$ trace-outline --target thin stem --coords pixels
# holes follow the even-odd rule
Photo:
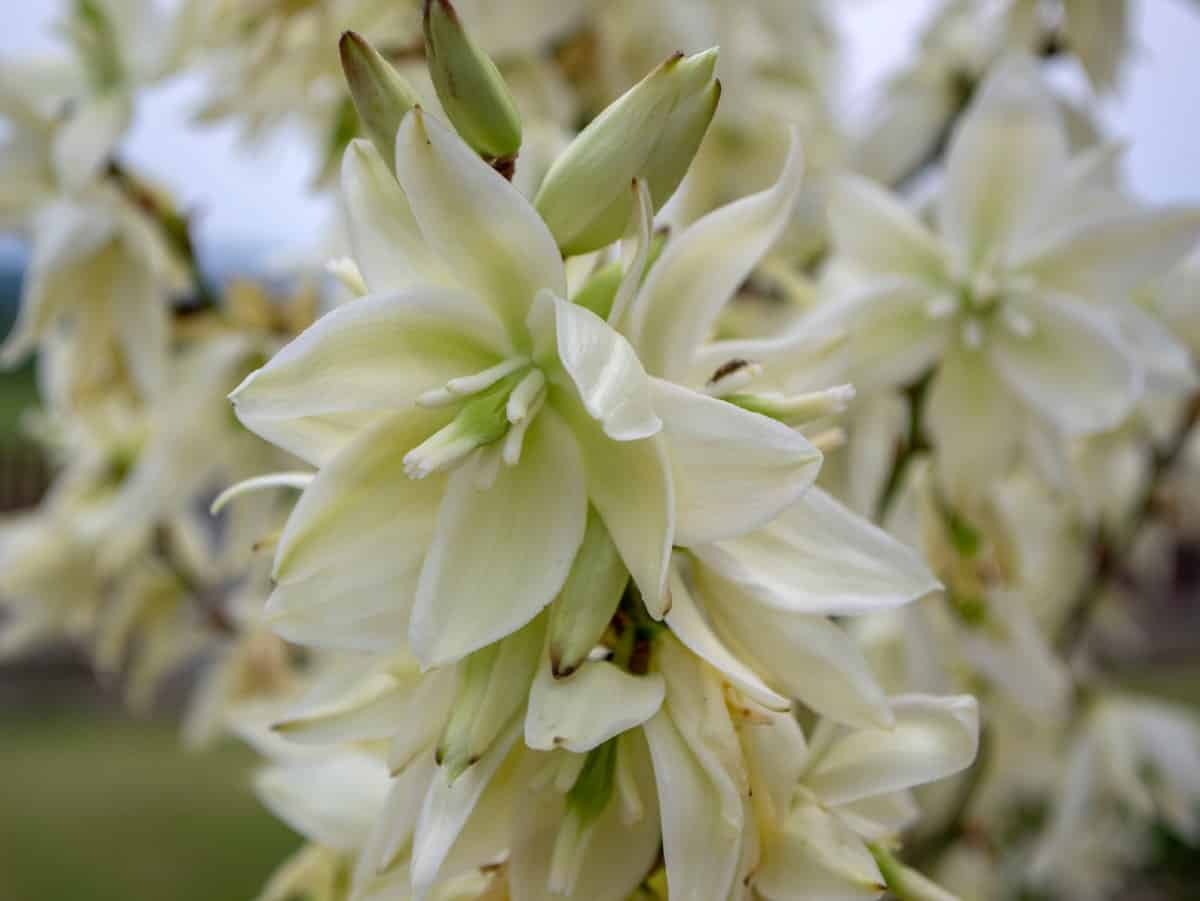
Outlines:
[[[889,473],[878,501],[875,518],[877,522],[882,522],[890,511],[897,497],[908,467],[915,455],[930,448],[924,434],[924,408],[929,386],[935,372],[932,368],[905,389],[904,394],[909,406],[909,423],[905,434],[898,444]]]

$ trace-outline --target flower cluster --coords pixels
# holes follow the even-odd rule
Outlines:
[[[1146,857],[1151,826],[1200,841],[1200,721],[1178,703],[1139,697],[1110,662],[1138,612],[1120,593],[1147,581],[1196,521],[1198,272],[1186,258],[1200,239],[1200,209],[1144,205],[1120,181],[1121,145],[1103,140],[1091,111],[1061,100],[1042,68],[1073,56],[1096,93],[1117,83],[1128,39],[1126,3],[947,2],[929,24],[914,62],[887,83],[862,129],[838,110],[833,14],[819,3],[656,0],[644,3],[411,1],[184,2],[168,17],[148,0],[76,0],[63,23],[70,51],[52,64],[1,63],[0,108],[11,127],[0,150],[0,215],[24,229],[31,246],[19,319],[0,352],[13,365],[36,351],[42,407],[28,424],[56,465],[49,493],[0,530],[1,652],[70,638],[146,707],[181,664],[205,659],[183,726],[192,744],[235,733],[266,758],[255,785],[264,804],[307,841],[265,886],[262,901],[845,899],[1015,898],[1034,890],[1097,898]],[[313,189],[336,193],[346,222],[323,280],[306,268],[282,291],[240,281],[214,287],[198,265],[185,212],[121,159],[120,142],[141,89],[185,69],[211,75],[200,119],[236,118],[250,138],[289,119],[308,125],[321,167]]]

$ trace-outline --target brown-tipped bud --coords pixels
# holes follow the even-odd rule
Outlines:
[[[354,32],[346,31],[339,40],[339,51],[344,74],[363,129],[390,167],[394,166],[396,134],[403,116],[420,102],[418,96],[391,64],[361,36]]]

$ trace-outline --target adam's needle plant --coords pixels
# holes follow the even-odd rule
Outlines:
[[[10,607],[0,647],[13,654],[50,639],[76,640],[145,707],[164,678],[199,655],[208,661],[184,720],[189,744],[235,733],[267,758],[256,785],[263,804],[307,840],[263,888],[262,900],[789,901],[793,899],[1099,897],[1151,854],[1151,827],[1200,840],[1200,728],[1185,707],[1131,695],[1087,653],[1114,588],[1171,536],[1155,520],[1162,486],[1196,466],[1196,269],[1183,261],[1200,236],[1200,210],[1147,208],[1120,185],[1120,149],[1048,88],[1040,67],[1076,52],[1097,91],[1115,84],[1127,44],[1125,2],[1098,17],[1087,3],[949,3],[932,21],[914,63],[889,82],[863,135],[838,118],[835,31],[822,4],[663,0],[642,3],[512,2],[500,18],[482,2],[183,3],[168,17],[137,0],[76,0],[63,21],[71,53],[55,62],[3,62],[0,214],[29,232],[32,250],[20,317],[1,352],[12,363],[37,350],[43,407],[28,425],[60,465],[47,497],[0,532],[0,593]],[[304,266],[285,297],[244,281],[213,287],[198,267],[185,212],[120,158],[120,140],[142,87],[181,70],[217,68],[202,115],[240,120],[250,135],[292,118],[316,133],[322,188],[337,193],[346,226],[323,284]],[[1042,823],[1013,822],[1036,802]]]

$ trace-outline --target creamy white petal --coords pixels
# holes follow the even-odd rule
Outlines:
[[[321,469],[290,514],[277,548],[273,576],[281,584],[295,582],[350,559],[358,559],[357,551],[365,541],[390,541],[393,555],[407,558],[423,553],[432,535],[432,524],[445,484],[438,475],[421,481],[409,479],[404,472],[403,456],[444,423],[445,417],[416,408],[392,415],[366,430]]]
[[[499,322],[489,310],[457,291],[421,287],[410,292],[357,299],[328,313],[282,349],[265,366],[248,376],[231,395],[238,416],[249,429],[314,464],[323,464],[340,444],[354,436],[354,426],[377,411],[405,409],[422,393],[445,384],[451,378],[472,374],[496,364],[511,349]],[[324,423],[334,430],[340,416],[350,416],[348,425],[340,439],[324,436]]]
[[[572,675],[559,679],[552,675],[548,656],[543,655],[543,660],[529,693],[529,705],[525,720],[525,743],[536,750],[565,749],[572,752],[584,753],[644,722],[656,713],[662,704],[665,688],[662,676],[656,673],[636,677],[605,661],[587,661]]]
[[[658,379],[651,380],[655,407],[662,418],[675,491],[676,545],[691,546],[739,535],[766,523],[794,501],[814,482],[822,460],[821,453],[796,431],[765,416],[744,410],[734,405]]]
[[[404,769],[393,781],[382,806],[382,812],[375,824],[363,850],[360,865],[374,872],[380,872],[394,865],[401,854],[405,852],[412,838],[425,795],[431,782],[436,776],[436,767],[432,754],[428,754],[425,758]],[[407,873],[404,883],[410,882]]]
[[[354,259],[371,294],[389,293],[424,285],[453,286],[455,281],[427,245],[402,189],[372,142],[357,138],[349,144],[344,154],[341,175],[342,192],[345,199],[348,230]]]
[[[668,244],[660,259],[654,264],[630,312],[630,337],[649,373],[677,382],[687,376],[690,361],[697,347],[708,338],[718,314],[778,238],[790,218],[801,185],[802,163],[798,139],[793,133],[790,152],[777,182],[771,188],[723,207],[696,222]]]
[[[836,740],[805,777],[805,784],[828,805],[848,804],[865,798],[891,793],[946,778],[966,768],[974,761],[978,746],[978,705],[973,697],[909,695],[891,699],[895,722],[891,729],[863,729],[852,732]]]
[[[130,126],[133,115],[132,97],[126,91],[114,90],[78,105],[56,134],[52,147],[52,160],[57,176],[69,187],[80,188],[92,182],[115,149],[123,134]]]
[[[1053,100],[1031,59],[1021,57],[1009,59],[992,71],[954,132],[947,153],[946,170],[938,212],[942,237],[958,246],[961,264],[975,265],[987,255],[1003,252],[1054,192],[1068,162],[1067,140]]]
[[[1088,434],[1116,427],[1129,413],[1143,391],[1141,371],[1136,367],[1113,319],[1085,303],[1063,296],[1009,302],[1033,323],[1033,334],[1023,338],[997,329],[990,345],[993,364],[1016,395],[1069,436]]]
[[[514,336],[523,334],[525,317],[538,291],[544,288],[564,297],[567,291],[565,271],[556,243],[539,215],[518,190],[478,156],[451,130],[418,108],[405,115],[397,135],[396,174],[427,242],[443,263],[471,293],[491,304]]]
[[[577,442],[553,409],[543,408],[526,435],[519,465],[502,467],[490,488],[480,491],[478,469],[483,464],[478,456],[451,474],[437,518],[437,528],[422,572],[409,635],[414,652],[427,667],[450,663],[521,628],[542,610],[560,590],[584,535],[587,509],[586,473]]]
[[[934,439],[939,479],[952,496],[975,492],[1006,472],[1015,459],[1022,431],[1022,417],[1017,401],[985,351],[956,345],[948,351],[931,384],[926,404],[926,424]]]
[[[829,193],[828,212],[834,243],[838,252],[846,257],[855,268],[870,273],[903,275],[933,283],[945,277],[946,261],[942,246],[925,225],[895,197],[873,182],[858,176],[842,176],[834,182]]]
[[[517,721],[492,746],[475,765],[467,769],[451,783],[442,769],[436,771],[421,808],[415,829],[412,852],[412,885],[414,901],[422,901],[431,891],[444,863],[467,826],[468,821],[492,779],[500,769],[519,734],[520,725]]]
[[[167,390],[168,355],[171,326],[167,300],[153,273],[137,261],[128,259],[111,285],[105,286],[112,292],[113,302],[112,314],[118,340],[122,348],[125,364],[144,397],[155,398]]]
[[[768,837],[763,863],[754,882],[757,892],[770,901],[807,901],[814,898],[823,901],[863,901],[880,897],[886,888],[878,867],[862,840],[834,815],[811,801],[802,801],[794,807],[783,831]]]
[[[571,425],[583,455],[587,473],[589,499],[601,515],[610,535],[652,615],[660,618],[669,605],[666,582],[674,531],[674,496],[666,444],[661,434],[637,441],[613,442],[577,402],[560,399],[555,404]]]
[[[1162,322],[1142,308],[1130,303],[1116,303],[1110,307],[1124,340],[1145,374],[1147,397],[1159,397],[1161,392],[1182,394],[1195,389],[1197,381],[1197,369],[1187,345]]]
[[[817,487],[801,495],[789,508],[766,526],[741,537],[694,548],[693,553],[725,579],[731,581],[765,605],[784,611],[812,614],[850,616],[901,606],[940,588],[940,584],[917,553],[849,509]]]
[[[881,841],[898,835],[917,821],[922,813],[911,791],[906,791],[868,797],[838,807],[837,814],[843,822],[868,841]]]
[[[721,672],[735,686],[749,697],[772,710],[785,711],[792,709],[790,700],[771,689],[754,670],[728,648],[715,633],[698,605],[683,575],[683,563],[677,562],[672,565],[669,581],[671,607],[665,618],[673,633],[683,645]]]
[[[633,348],[626,339],[590,310],[543,292],[537,303],[553,303],[558,358],[573,382],[588,413],[600,422],[609,438],[620,441],[641,439],[657,433],[663,426],[653,406],[649,379]]]

